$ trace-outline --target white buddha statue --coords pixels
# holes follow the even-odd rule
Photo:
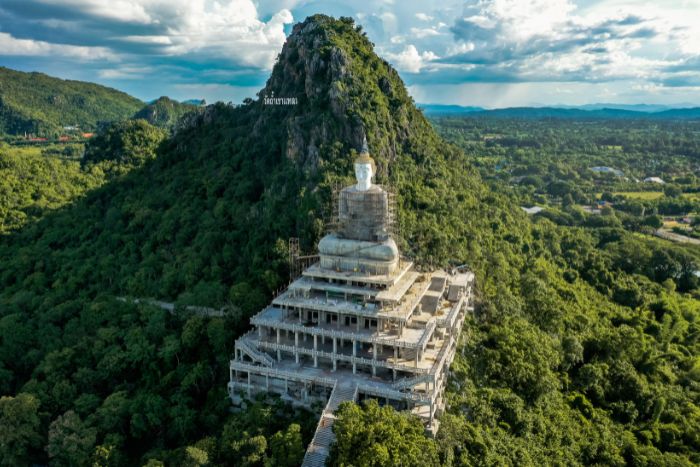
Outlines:
[[[369,154],[365,140],[362,151],[354,162],[356,184],[342,189],[339,195],[338,226],[337,232],[325,236],[318,244],[322,267],[338,270],[364,272],[376,274],[387,274],[394,270],[398,262],[398,250],[394,241],[389,235],[390,219],[388,205],[388,194],[379,186],[372,184],[372,179],[377,167]]]

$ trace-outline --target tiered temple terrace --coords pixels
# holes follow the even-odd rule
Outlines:
[[[328,401],[313,440],[306,453],[304,465],[323,465],[332,436],[333,412],[342,400],[357,400],[370,397],[403,410],[409,410],[421,417],[429,429],[436,429],[435,417],[444,409],[443,395],[448,369],[456,350],[458,337],[471,301],[472,272],[446,271],[418,272],[412,262],[400,258],[394,242],[386,229],[391,209],[373,209],[371,214],[352,212],[352,205],[341,204],[338,229],[319,242],[320,261],[310,266],[265,308],[250,319],[254,328],[235,342],[235,357],[230,364],[229,391],[234,402],[239,402],[242,395],[250,396],[255,392],[278,393],[285,399],[304,404],[317,400]],[[376,206],[387,193],[362,176],[363,162],[371,177],[373,165],[365,149],[355,163],[358,184],[345,189],[358,201],[366,194],[372,197],[371,204]]]

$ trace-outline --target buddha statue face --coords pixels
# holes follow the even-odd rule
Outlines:
[[[371,180],[373,173],[372,165],[369,163],[355,163],[354,165],[357,182],[356,187],[358,191],[366,191],[372,186]]]

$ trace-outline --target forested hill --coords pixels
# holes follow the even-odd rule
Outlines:
[[[35,72],[27,73],[0,67],[0,134],[17,135],[27,133],[44,136],[52,136],[63,131],[64,127],[79,126],[80,130],[89,131],[96,129],[98,122],[122,120],[130,117],[144,106],[143,102],[120,91],[92,83],[59,79]]]
[[[260,309],[287,279],[287,239],[296,235],[309,252],[322,233],[332,187],[352,182],[352,160],[365,135],[378,166],[377,182],[391,186],[398,197],[401,250],[425,267],[468,263],[478,275],[478,314],[465,328],[449,389],[450,411],[443,418],[438,442],[424,437],[415,420],[393,424],[391,412],[364,424],[340,423],[338,462],[349,464],[343,453],[381,456],[369,460],[380,465],[559,464],[688,464],[699,461],[698,355],[697,303],[677,291],[674,280],[662,284],[616,268],[607,249],[625,238],[612,224],[602,235],[561,228],[543,218],[533,223],[504,195],[487,188],[473,168],[468,155],[441,140],[411,100],[397,72],[374,53],[372,44],[353,21],[317,15],[295,25],[259,98],[236,108],[220,104],[208,107],[159,147],[156,158],[114,179],[76,203],[0,239],[0,394],[0,417],[13,439],[0,443],[0,456],[17,464],[53,462],[58,465],[159,465],[156,460],[171,465],[293,465],[300,462],[314,422],[282,406],[250,405],[246,411],[230,414],[225,388],[234,338],[247,329],[249,316]],[[171,313],[116,301],[115,296],[151,297],[208,306],[235,305],[226,320]],[[266,96],[297,99],[297,105],[267,105]],[[388,443],[412,438],[419,437],[404,450]]]
[[[147,121],[151,124],[163,128],[173,128],[186,113],[194,111],[201,108],[202,106],[186,102],[179,102],[164,96],[163,96],[148,104],[133,116],[134,119],[143,119]]]

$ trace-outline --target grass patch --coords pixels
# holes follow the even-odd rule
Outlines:
[[[664,193],[660,191],[630,191],[628,192],[614,192],[613,194],[617,196],[623,196],[630,199],[649,200],[653,200],[663,197]]]
[[[695,192],[693,193],[682,193],[682,195],[681,196],[686,199],[696,201],[700,201],[700,194],[699,192]]]

